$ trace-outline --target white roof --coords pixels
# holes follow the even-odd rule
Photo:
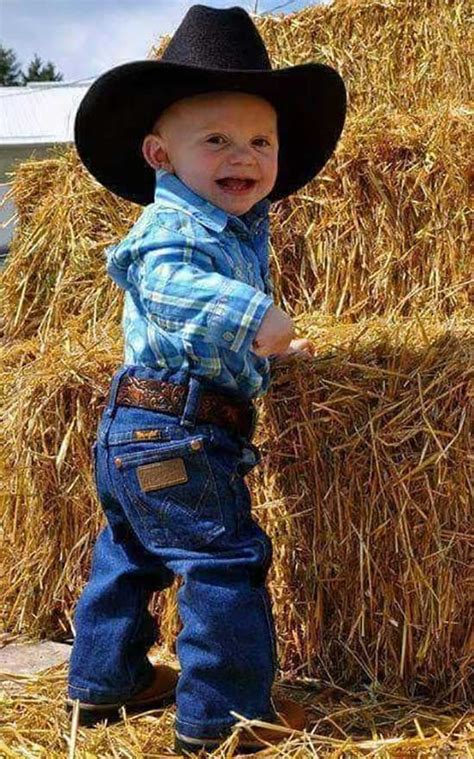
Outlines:
[[[41,82],[29,83],[25,86],[0,86],[0,146],[25,145],[34,145],[44,143],[74,142],[73,130],[75,114],[82,98],[95,78],[90,78],[72,82]]]

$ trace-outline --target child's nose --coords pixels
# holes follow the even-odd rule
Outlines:
[[[246,146],[235,146],[231,152],[231,156],[230,158],[231,162],[238,163],[240,162],[245,163],[252,163],[254,159],[252,152],[250,147]]]

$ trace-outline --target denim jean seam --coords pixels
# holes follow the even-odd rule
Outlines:
[[[122,503],[117,490],[113,485],[113,478],[108,467],[112,467],[111,462],[110,450],[107,459],[107,468],[110,480],[111,490],[116,500],[120,503],[127,520],[130,521],[126,509]],[[132,494],[126,484],[124,476],[122,476],[123,491],[128,499],[131,505],[136,506],[142,504]],[[141,514],[139,508],[135,508],[135,514],[137,515],[141,530],[146,531],[146,526]],[[142,539],[138,538],[140,543],[142,543]],[[115,474],[118,474],[115,469]]]
[[[140,524],[140,529],[146,532],[147,528],[145,522],[141,513],[140,508],[144,508],[142,502],[131,493],[125,482],[125,478],[122,478],[123,485],[126,496],[133,507],[135,507],[134,510]],[[166,507],[165,503],[163,507]],[[140,544],[142,541],[140,538]]]
[[[236,722],[235,718],[231,717],[224,720],[220,718],[218,719],[206,719],[204,725],[211,725],[213,726],[218,725],[226,726],[225,727],[234,725]],[[203,724],[202,722],[200,723],[192,722],[188,720],[184,720],[177,716],[176,717],[176,723],[177,723],[191,727],[201,728]]]
[[[262,537],[256,536],[256,539],[261,546],[262,546],[262,550],[263,558],[264,565],[267,564],[267,560],[270,558],[269,553],[267,549],[267,543]],[[271,563],[268,566],[267,572],[270,567]]]
[[[239,452],[238,451],[225,454],[234,459],[233,467],[230,473],[226,468],[221,462],[219,455],[216,455],[215,463],[219,470],[222,475],[227,476],[231,479],[236,474],[237,470],[239,456]],[[214,479],[215,480],[214,472],[212,472]],[[210,465],[211,469],[212,471],[212,465]]]
[[[263,603],[269,632],[271,647],[271,651],[275,674],[277,672],[279,665],[277,644],[277,640],[274,631],[274,627],[272,621],[272,616],[269,607],[268,591],[263,587],[258,587],[253,589],[257,592]]]
[[[88,695],[90,694],[90,688],[88,687],[84,687],[76,685],[72,682],[70,681],[68,685],[70,689],[76,691],[80,691]]]
[[[218,495],[218,490],[214,475],[209,458],[205,449],[203,447],[202,453],[205,460],[208,473],[208,477],[204,491],[198,505],[200,507],[205,495],[211,490],[217,495],[217,499],[219,507],[219,518],[221,525],[223,522],[223,515],[221,502]]]
[[[94,693],[96,696],[99,692],[101,697],[106,696],[111,700],[109,701],[98,701],[97,704],[101,704],[110,703],[114,700],[125,700],[135,695],[143,689],[147,687],[151,684],[152,680],[151,678],[142,684],[140,683],[132,689],[126,691],[114,692],[111,693],[107,691],[96,691],[89,687],[83,687],[75,685],[71,680],[68,684],[68,686],[71,691],[80,691],[86,695],[89,700],[92,698],[91,703],[94,703]],[[69,696],[73,699],[77,697]]]
[[[128,651],[134,644],[136,634],[142,623],[144,615],[147,609],[147,593],[145,589],[141,588],[138,597],[139,608],[140,610],[137,616],[134,626],[131,631],[128,639],[126,648],[127,652],[127,656],[125,658],[128,676],[133,688],[141,689],[135,684],[133,684],[133,675],[130,667]],[[147,687],[148,683],[143,687]]]
[[[273,623],[272,622],[272,615],[271,611],[268,607],[269,598],[267,589],[263,581],[263,587],[259,586],[255,587],[254,589],[262,600],[265,612],[272,649],[272,660],[273,660],[275,675],[279,667],[279,663],[277,641]],[[263,556],[265,563],[269,554],[268,554],[266,541],[259,537],[257,537],[258,542],[263,548]],[[269,564],[268,569],[271,568]]]
[[[218,515],[219,523],[220,527],[225,527],[224,513],[222,501],[221,497],[219,493],[219,489],[213,469],[206,452],[205,453],[210,475],[210,485],[209,490],[211,490],[213,495],[216,499],[217,504],[219,513]]]
[[[104,447],[106,452],[105,461],[105,466],[104,466],[108,482],[107,482],[110,493],[114,496],[115,500],[120,503],[116,489],[114,486],[113,479],[110,471],[111,461],[110,463],[111,456],[111,452],[107,443]]]
[[[220,527],[224,527],[224,513],[221,499],[219,495],[219,490],[213,468],[204,444],[203,448],[201,449],[201,453],[205,461],[208,474],[208,478],[201,498],[198,505],[200,506],[204,497],[210,490],[216,498],[218,506],[218,519],[216,522]],[[211,429],[209,438],[205,438],[207,442],[212,443],[214,434]]]

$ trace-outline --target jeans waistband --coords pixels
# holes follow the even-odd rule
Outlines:
[[[238,395],[213,386],[202,378],[188,375],[189,373],[182,371],[173,372],[169,369],[155,369],[151,367],[135,365],[123,365],[114,374],[110,384],[107,403],[104,410],[100,426],[100,436],[103,442],[107,437],[108,432],[117,408],[117,395],[121,380],[127,375],[142,378],[155,379],[187,386],[188,390],[186,397],[182,414],[178,417],[180,426],[187,428],[195,427],[200,398],[203,391],[211,392],[214,390],[231,398],[249,403],[248,399]],[[254,406],[251,404],[253,411],[252,427],[246,439],[250,441],[254,435],[257,419],[257,414]]]

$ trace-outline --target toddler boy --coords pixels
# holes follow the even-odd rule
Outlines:
[[[75,617],[76,635],[69,671],[69,704],[79,699],[80,723],[91,724],[102,718],[115,718],[124,703],[129,711],[161,706],[176,696],[176,748],[183,753],[215,748],[229,733],[239,714],[300,730],[305,726],[304,710],[291,700],[271,698],[278,662],[274,621],[265,582],[272,556],[271,541],[251,515],[251,498],[244,477],[259,461],[259,451],[251,441],[256,426],[253,399],[266,393],[270,380],[269,357],[301,350],[314,351],[309,340],[295,341],[293,321],[274,304],[268,268],[268,212],[271,201],[301,187],[327,160],[343,127],[346,91],[334,70],[316,63],[272,73],[262,40],[247,13],[240,8],[219,10],[198,5],[190,9],[161,60],[129,63],[104,74],[89,91],[76,116],[76,143],[81,159],[99,181],[114,192],[147,206],[122,242],[107,250],[107,272],[125,291],[124,322],[125,362],[114,376],[93,448],[97,491],[108,522],[95,544],[90,580],[79,601]],[[183,629],[176,640],[181,676],[168,666],[151,664],[146,653],[157,637],[148,605],[152,592],[169,586],[177,574],[184,580],[177,597]],[[246,734],[239,739],[242,750],[253,751],[264,746],[257,737]],[[261,727],[254,731],[264,741],[278,743],[283,733]],[[319,86],[319,96],[308,106],[311,84]],[[105,124],[113,143],[102,140]],[[314,114],[323,103],[326,114]],[[298,127],[296,108],[304,121]]]

